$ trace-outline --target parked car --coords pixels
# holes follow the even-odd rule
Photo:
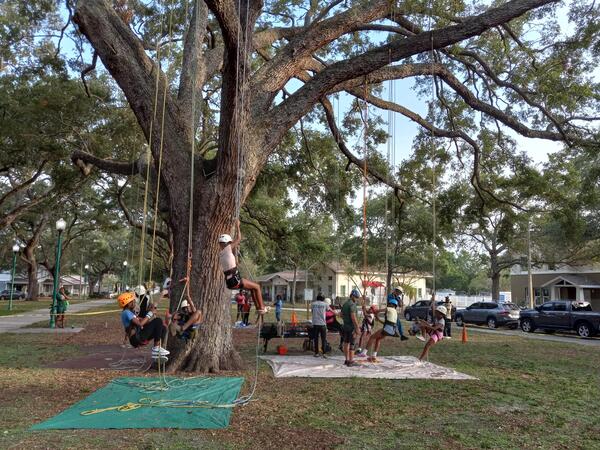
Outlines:
[[[5,289],[5,290],[0,291],[0,300],[6,300],[10,299],[11,292],[10,291]],[[13,299],[25,299],[26,295],[26,293],[22,291],[17,291],[16,289],[13,293]]]
[[[591,305],[588,303],[569,301],[550,301],[533,309],[529,309],[521,312],[521,329],[526,332],[533,332],[537,329],[543,329],[544,331],[551,332],[559,330],[573,330],[581,337],[591,337],[600,332],[600,313],[592,311]]]
[[[455,322],[459,327],[466,323],[477,324],[485,324],[492,329],[503,325],[512,326],[517,328],[520,316],[520,309],[515,304],[509,303],[485,302],[477,302],[464,309],[457,310],[455,314]]]
[[[405,308],[404,316],[407,321],[411,321],[416,318],[419,318],[425,320],[427,319],[428,314],[430,314],[431,308],[431,300],[421,300],[416,302],[416,303]],[[436,301],[436,306],[442,305],[445,303],[442,301]]]

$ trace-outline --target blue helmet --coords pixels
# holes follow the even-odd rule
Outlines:
[[[392,301],[393,300],[397,300],[395,296],[394,295],[390,293],[387,297],[387,301],[388,303]]]
[[[394,298],[390,299],[388,296],[388,305],[392,305],[397,307],[398,305],[398,301]]]
[[[359,298],[360,296],[360,294],[358,290],[357,289],[353,289],[351,292],[350,296],[353,297]]]

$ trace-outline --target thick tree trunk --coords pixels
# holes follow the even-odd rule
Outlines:
[[[298,266],[294,265],[294,272],[292,285],[291,296],[291,301],[292,305],[295,305],[296,290],[297,282],[297,267]]]
[[[182,340],[169,337],[168,347],[172,354],[168,370],[173,372],[178,370],[212,372],[242,368],[242,362],[233,345],[230,312],[230,291],[225,288],[224,277],[220,267],[218,256],[220,249],[218,243],[219,234],[232,232],[234,215],[233,186],[219,186],[221,196],[210,190],[203,191],[203,198],[208,198],[199,208],[198,219],[193,228],[192,249],[192,264],[189,285],[192,300],[203,313],[204,321],[194,340],[186,344]],[[186,229],[174,232],[174,248],[172,293],[170,301],[170,308],[173,312],[178,308],[185,285],[184,279],[187,271],[187,247],[188,237]],[[230,196],[224,195],[229,190]]]
[[[28,259],[28,266],[27,271],[28,277],[27,300],[37,300],[39,293],[39,285],[37,275],[38,267],[37,262],[34,256],[30,259]]]
[[[492,286],[492,300],[494,301],[498,301],[500,297],[500,276],[501,276],[500,272],[493,272],[491,276]]]

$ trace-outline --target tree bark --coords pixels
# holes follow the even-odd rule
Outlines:
[[[28,263],[27,271],[28,277],[28,282],[27,295],[26,300],[30,300],[34,301],[38,299],[39,293],[39,285],[37,275],[38,267],[35,255],[31,254],[26,256]]]
[[[298,266],[294,265],[293,270],[294,275],[293,276],[292,288],[291,295],[291,301],[292,305],[295,305],[296,288],[297,284],[297,267]]]

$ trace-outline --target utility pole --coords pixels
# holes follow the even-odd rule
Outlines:
[[[528,254],[528,282],[529,304],[529,308],[532,309],[534,308],[534,294],[533,289],[531,257],[531,230],[530,221],[528,218],[527,228],[527,232]]]

